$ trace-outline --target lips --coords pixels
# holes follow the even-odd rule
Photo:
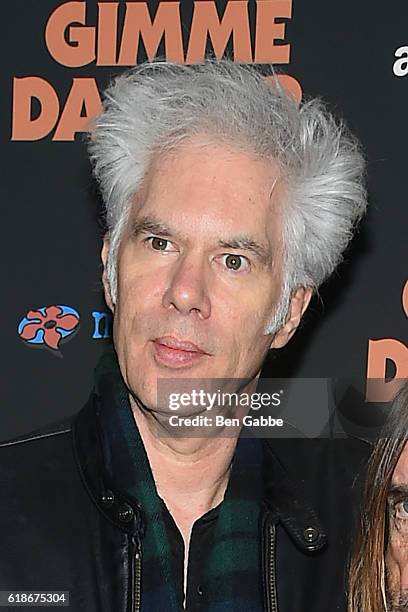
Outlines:
[[[167,336],[155,339],[155,342],[172,349],[185,351],[190,352],[196,352],[204,354],[208,354],[202,349],[198,346],[193,343],[186,341],[182,341],[178,340],[171,336]]]
[[[162,365],[172,368],[179,368],[193,365],[210,354],[192,342],[179,340],[171,336],[163,336],[165,337],[156,338],[153,342],[156,360]]]

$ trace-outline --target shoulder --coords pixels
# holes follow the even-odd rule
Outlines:
[[[18,486],[19,480],[23,479],[28,483],[31,479],[44,481],[51,473],[59,472],[73,462],[72,439],[72,427],[75,416],[71,416],[64,419],[9,440],[0,443],[0,477],[3,485]]]
[[[366,472],[366,468],[372,449],[371,444],[364,440],[354,437],[348,436],[343,438],[327,439],[288,439],[268,440],[267,446],[270,466],[278,462],[284,472],[293,483],[298,494],[310,500],[312,505],[326,507],[328,503],[332,508],[337,504],[345,504],[358,507],[362,493]]]
[[[352,436],[345,436],[336,438],[317,438],[307,439],[303,438],[273,439],[267,441],[267,448],[288,471],[299,475],[324,471],[331,471],[345,474],[349,472],[354,473],[364,468],[372,450],[372,446],[368,441]]]
[[[15,448],[19,445],[46,439],[62,434],[67,433],[71,430],[74,417],[73,415],[40,428],[14,438],[0,442],[0,449]]]

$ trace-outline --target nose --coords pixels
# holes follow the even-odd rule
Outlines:
[[[185,257],[177,262],[177,267],[172,270],[172,274],[167,288],[163,295],[162,302],[163,306],[167,309],[174,309],[184,315],[195,314],[202,320],[208,319],[211,313],[211,304],[208,293],[205,265],[204,262]]]

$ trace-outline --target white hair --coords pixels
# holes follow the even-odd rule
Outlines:
[[[174,148],[189,137],[202,133],[237,146],[264,159],[271,159],[278,167],[287,187],[287,194],[283,210],[283,264],[280,302],[266,330],[269,334],[280,327],[285,319],[293,292],[298,287],[311,287],[314,291],[327,279],[341,260],[356,225],[366,210],[366,194],[364,184],[364,159],[357,141],[340,121],[336,120],[319,99],[313,99],[298,106],[292,97],[284,92],[276,78],[265,79],[257,67],[237,64],[225,58],[188,66],[162,61],[141,64],[118,76],[105,92],[102,113],[95,121],[88,143],[90,158],[105,206],[107,227],[110,243],[107,265],[107,274],[113,303],[117,293],[117,253],[132,204],[156,154]]]

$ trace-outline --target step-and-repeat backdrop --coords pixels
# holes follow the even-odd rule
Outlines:
[[[2,176],[1,180],[2,396],[0,419],[0,439],[6,439],[78,411],[90,391],[95,363],[110,341],[111,323],[101,292],[99,251],[101,246],[100,206],[86,157],[83,139],[88,121],[100,109],[100,92],[112,76],[134,64],[158,55],[184,63],[198,62],[207,54],[232,57],[237,61],[264,65],[274,63],[285,75],[285,83],[297,97],[322,96],[362,141],[368,159],[369,212],[343,264],[313,302],[301,328],[288,347],[267,359],[264,376],[322,377],[357,380],[364,390],[366,378],[408,377],[408,155],[408,4],[403,0],[386,5],[378,0],[330,2],[323,0],[136,1],[66,2],[51,0],[7,0],[2,3],[2,59],[0,108]],[[34,312],[37,328],[26,333]]]

